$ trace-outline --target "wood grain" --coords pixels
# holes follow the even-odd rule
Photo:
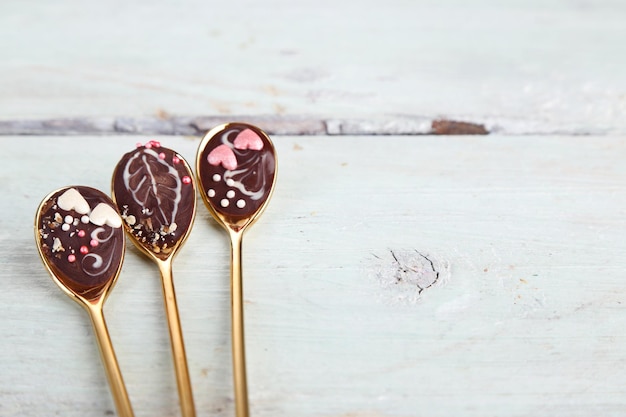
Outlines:
[[[238,120],[243,120],[258,126],[271,135],[301,135],[305,136],[318,135],[422,135],[427,134],[440,135],[489,134],[484,125],[468,122],[438,119],[432,120],[422,117],[411,117],[389,118],[385,120],[341,119],[318,119],[314,117],[280,116],[219,116],[173,117],[166,115],[156,117],[142,117],[138,118],[126,117],[86,117],[40,120],[0,120],[0,135],[109,135],[113,134],[142,135],[192,135],[201,136],[217,125]]]
[[[7,120],[95,117],[143,118],[169,114],[175,116],[302,116],[313,119],[355,119],[380,124],[405,117],[444,118],[486,125],[489,131],[512,134],[623,134],[626,130],[626,60],[622,43],[626,36],[626,3],[612,0],[582,1],[535,0],[511,3],[494,0],[372,0],[352,2],[266,0],[262,4],[251,0],[218,4],[197,0],[178,2],[143,0],[128,2],[89,2],[70,0],[53,3],[38,0],[27,2],[1,2],[0,9],[0,119]]]
[[[625,297],[626,139],[622,137],[387,137],[276,137],[280,165],[278,188],[267,211],[244,240],[244,269],[251,410],[254,416],[483,416],[618,416],[626,409]],[[1,166],[0,264],[2,271],[0,338],[0,415],[22,417],[52,415],[91,417],[109,415],[114,411],[87,316],[55,287],[37,258],[31,223],[38,203],[50,190],[68,184],[85,184],[108,191],[111,172],[121,154],[134,146],[137,137],[76,137],[0,138],[5,157]],[[233,416],[229,350],[228,241],[224,233],[201,208],[192,234],[173,265],[198,416]],[[129,249],[118,285],[104,307],[111,333],[137,416],[177,415],[177,400],[157,271],[137,250]],[[157,139],[193,159],[199,141],[183,137],[162,137]],[[441,273],[441,281],[419,294],[417,280],[432,279],[433,268]],[[419,262],[418,252],[433,262]]]

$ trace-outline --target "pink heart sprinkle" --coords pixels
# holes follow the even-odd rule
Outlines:
[[[245,129],[239,133],[236,137],[234,141],[234,146],[236,149],[243,150],[247,149],[256,150],[261,150],[263,147],[263,141],[255,132],[250,129]]]
[[[237,161],[235,156],[232,150],[226,145],[222,144],[213,149],[209,154],[207,160],[211,165],[216,166],[222,165],[225,169],[229,170],[233,170],[237,168]]]

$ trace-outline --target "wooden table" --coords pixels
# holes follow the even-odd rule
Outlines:
[[[223,121],[240,120],[257,124],[272,134],[280,161],[277,189],[268,210],[247,235],[244,250],[246,322],[251,412],[258,417],[507,416],[617,416],[626,413],[626,163],[626,6],[615,2],[469,1],[268,2],[231,4],[152,1],[87,3],[74,0],[61,2],[3,2],[0,7],[0,142],[5,150],[1,172],[0,254],[2,273],[0,343],[0,416],[103,416],[116,414],[87,316],[54,286],[37,256],[33,238],[33,219],[37,205],[51,189],[82,183],[108,192],[114,164],[136,143],[156,139],[193,161],[202,132]],[[234,416],[231,374],[227,237],[200,204],[194,230],[173,266],[198,416]],[[157,269],[130,245],[120,279],[105,308],[111,334],[137,417],[180,415]]]

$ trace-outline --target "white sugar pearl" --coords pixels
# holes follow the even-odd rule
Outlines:
[[[210,197],[214,197],[216,193],[214,189],[210,189],[207,191],[207,195]]]
[[[232,187],[235,183],[236,182],[232,179],[227,179],[226,182],[227,185]]]
[[[226,195],[228,199],[229,198],[233,198],[235,196],[235,192],[233,190],[229,190]]]
[[[63,231],[68,231],[70,229],[70,225],[68,223],[64,223],[61,228],[62,228]]]
[[[70,224],[72,223],[74,219],[73,218],[72,216],[68,215],[64,218],[65,223]]]
[[[85,224],[89,223],[89,217],[87,215],[83,215],[81,218],[81,222]]]
[[[222,199],[220,202],[221,206],[223,207],[227,207],[229,204],[229,200],[227,199]]]
[[[220,175],[216,173],[217,174],[212,175],[214,176],[212,177],[215,182],[217,182],[221,180],[221,176]]]
[[[239,199],[241,200],[238,200],[236,204],[238,208],[244,208],[246,204],[246,203],[243,199]]]

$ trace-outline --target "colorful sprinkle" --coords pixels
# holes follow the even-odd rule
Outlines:
[[[143,146],[142,143],[138,142],[135,144],[136,148],[139,148]]]
[[[160,142],[155,140],[151,140],[149,143],[151,144],[151,146],[158,148],[162,147],[161,146]]]
[[[191,178],[189,176],[185,176],[182,178],[182,182],[185,184],[190,184],[191,182]]]
[[[180,158],[176,156],[174,156],[172,160],[172,161],[174,164],[178,164],[180,162]]]
[[[89,250],[87,246],[81,246],[80,248],[80,252],[81,254],[85,254],[89,253]]]
[[[90,246],[93,247],[97,247],[99,243],[98,240],[94,239],[93,238],[90,242]]]
[[[152,148],[152,144],[153,143],[149,142],[145,145],[145,148],[150,149]]]
[[[85,231],[83,230],[78,230],[77,234],[79,238],[80,236],[81,238],[85,236]]]
[[[68,262],[72,263],[75,262],[76,258],[75,255],[71,254],[67,257]]]
[[[160,152],[158,156],[160,160],[161,158],[162,160],[165,159],[166,156],[165,153],[161,152],[161,154]]]

